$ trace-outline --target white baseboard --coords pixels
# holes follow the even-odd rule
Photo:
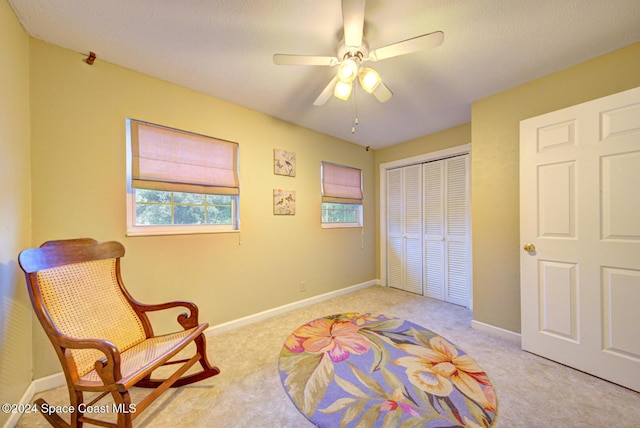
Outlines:
[[[25,405],[30,404],[35,394],[44,391],[66,385],[63,371],[52,375],[36,379],[31,382],[18,403],[18,404]],[[16,426],[20,418],[21,414],[17,413],[13,413],[5,423],[2,428],[12,428]]]
[[[42,378],[35,379],[32,383],[35,389],[34,393],[37,393],[65,385],[66,381],[63,372],[59,372]]]
[[[205,331],[205,335],[210,336],[218,335],[231,330],[251,324],[297,309],[335,297],[353,292],[357,290],[379,284],[379,280],[372,280],[338,290],[302,300],[278,307],[210,327]],[[39,392],[65,385],[64,373],[60,372],[55,374],[33,380],[23,396],[23,401],[19,403],[30,403],[34,395]],[[3,428],[12,428],[17,422],[20,416],[14,414]],[[14,415],[18,416],[10,425]]]
[[[379,280],[371,280],[345,288],[319,295],[271,309],[267,310],[241,318],[210,327],[205,331],[205,335],[210,336],[214,336],[220,334],[251,324],[307,306],[336,297],[353,292],[357,290],[379,284]]]
[[[17,404],[21,405],[25,405],[30,404],[33,397],[36,392],[35,389],[34,382],[31,382],[21,398]],[[3,426],[3,428],[14,428],[17,424],[21,416],[21,413],[12,413],[7,420]]]
[[[488,324],[477,321],[472,319],[471,323],[471,327],[477,330],[486,332],[500,337],[515,343],[519,345],[521,344],[521,334],[508,330]]]

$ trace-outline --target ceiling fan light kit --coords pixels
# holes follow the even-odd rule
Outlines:
[[[277,54],[273,56],[274,63],[278,65],[301,65],[338,66],[338,71],[313,103],[317,106],[322,106],[330,99],[332,93],[337,98],[344,101],[348,100],[353,90],[353,82],[357,76],[359,84],[366,92],[372,94],[381,103],[388,101],[394,95],[391,91],[382,81],[380,76],[374,69],[361,66],[365,61],[378,61],[440,46],[444,39],[444,33],[440,31],[425,34],[375,49],[370,51],[368,43],[363,37],[365,6],[365,0],[342,0],[342,7],[344,38],[337,48],[337,56],[320,56]]]
[[[346,59],[341,62],[338,68],[338,76],[340,81],[349,83],[354,80],[358,73],[358,62],[354,59],[350,57]]]
[[[377,89],[381,82],[381,79],[378,73],[373,68],[363,67],[359,72],[359,81],[362,88],[367,92],[371,94]]]
[[[339,99],[344,101],[348,100],[351,94],[352,90],[352,83],[343,81],[339,79],[336,83],[334,90],[334,96]]]

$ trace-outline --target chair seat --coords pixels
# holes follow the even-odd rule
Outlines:
[[[41,413],[50,424],[58,428],[81,427],[87,424],[125,428],[132,428],[134,419],[169,388],[185,386],[219,374],[220,370],[209,363],[207,356],[205,330],[209,324],[198,322],[198,307],[192,302],[178,300],[153,304],[144,304],[134,299],[127,291],[122,281],[120,266],[125,250],[121,243],[113,241],[100,243],[91,237],[46,242],[37,248],[23,250],[18,257],[21,268],[25,272],[29,294],[35,313],[51,342],[63,368],[69,393],[69,404],[74,411],[68,417],[69,422],[55,411],[41,398],[35,401]],[[110,421],[86,415],[79,408],[84,404],[84,392],[97,393],[91,404],[110,396],[116,409]],[[155,336],[149,314],[168,310],[174,312],[179,308],[179,313],[176,318],[179,332]],[[130,411],[132,387],[153,389],[137,402],[135,412]],[[161,368],[168,365],[174,366],[171,370]],[[198,362],[201,370],[194,367]]]
[[[121,360],[121,369],[122,379],[118,383],[129,386],[141,380],[148,372],[150,368],[158,367],[170,359],[190,343],[208,327],[208,324],[204,323],[191,329],[174,333],[150,338],[128,349],[120,354]],[[80,378],[78,384],[84,387],[100,386],[104,383],[94,369]]]

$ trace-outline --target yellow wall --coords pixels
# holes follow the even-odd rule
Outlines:
[[[520,332],[520,302],[519,261],[521,243],[519,237],[519,122],[524,119],[625,90],[640,85],[640,42],[562,71],[474,102],[472,106],[472,122],[377,151],[375,155],[376,195],[379,191],[379,164],[427,153],[471,142],[471,175],[474,320],[515,332]],[[376,260],[377,275],[380,276],[380,261]],[[377,236],[376,247],[379,256],[380,242]],[[379,210],[379,198],[376,199],[376,214]],[[377,217],[376,231],[379,226]]]
[[[380,164],[472,142],[472,199],[474,319],[514,331],[520,331],[518,189],[518,128],[520,120],[640,85],[640,43],[473,103],[472,122],[375,152],[189,90],[97,59],[93,67],[84,63],[82,55],[27,37],[6,1],[0,0],[0,89],[0,168],[2,172],[0,218],[3,231],[0,243],[0,386],[0,399],[4,402],[18,402],[32,378],[38,378],[61,371],[38,323],[31,321],[31,309],[15,256],[21,249],[54,239],[88,236],[101,240],[121,240],[128,250],[123,262],[123,277],[133,295],[141,301],[156,302],[179,298],[197,301],[201,309],[201,320],[216,324],[378,277],[378,176]],[[125,117],[130,117],[239,142],[240,146],[242,233],[129,238],[125,236]],[[362,239],[359,229],[324,230],[320,228],[319,167],[321,159],[363,168],[365,180],[365,235]],[[275,187],[297,191],[296,216],[272,216],[272,191]],[[297,153],[298,177],[273,176],[273,148],[283,149]],[[299,281],[306,280],[309,291],[299,293]],[[0,413],[0,425],[8,418]]]
[[[31,100],[33,187],[33,244],[38,245],[46,240],[87,236],[101,240],[120,240],[128,251],[123,261],[123,278],[133,296],[144,302],[160,302],[176,299],[193,300],[199,305],[201,320],[214,325],[313,296],[375,279],[373,154],[362,147],[315,132],[100,60],[92,66],[85,64],[83,55],[31,39]],[[241,193],[240,204],[241,233],[138,237],[125,237],[125,117],[133,118],[237,142],[240,146]],[[361,240],[361,229],[321,229],[320,224],[320,164],[323,160],[359,167],[364,171],[364,209],[365,237]],[[35,378],[61,370],[38,324],[34,329]],[[297,154],[297,177],[273,175],[273,151],[277,147]],[[296,191],[296,214],[292,216],[273,216],[273,190],[277,188]],[[305,280],[309,291],[299,292],[299,283]]]
[[[31,372],[31,309],[23,275],[17,264],[17,253],[30,245],[31,206],[30,201],[29,127],[29,72],[28,53],[29,39],[7,2],[2,0],[0,6],[0,206],[0,403],[18,403],[32,379]],[[4,425],[11,415],[0,412],[0,426]]]
[[[559,72],[477,101],[472,104],[472,235],[473,257],[474,315],[475,320],[516,332],[520,332],[520,296],[519,265],[520,251],[526,237],[519,239],[519,122],[524,119],[629,89],[640,85],[640,42]]]
[[[471,143],[471,123],[466,123],[461,125],[399,144],[375,151],[375,167],[376,203],[375,207],[376,215],[376,232],[379,231],[380,223],[379,212],[380,202],[379,198],[380,184],[380,164],[413,157],[419,155],[433,152]],[[380,234],[376,233],[376,277],[380,278],[381,267],[380,264]],[[382,282],[386,283],[385,279],[381,278]]]

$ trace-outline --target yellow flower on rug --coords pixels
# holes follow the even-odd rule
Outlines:
[[[411,344],[401,344],[397,346],[411,356],[401,357],[390,362],[393,364],[405,367],[410,382],[426,392],[439,396],[446,396],[450,395],[454,386],[467,397],[483,405],[486,410],[494,411],[496,407],[495,396],[491,385],[484,371],[467,355],[460,355],[455,347],[439,335],[429,340],[430,348]]]
[[[286,339],[281,351],[279,361],[280,378],[287,394],[297,408],[316,426],[328,428],[356,427],[426,427],[461,426],[473,428],[494,426],[497,414],[497,403],[493,387],[486,374],[471,357],[445,339],[431,331],[408,321],[379,314],[343,313],[313,320],[297,328]]]

